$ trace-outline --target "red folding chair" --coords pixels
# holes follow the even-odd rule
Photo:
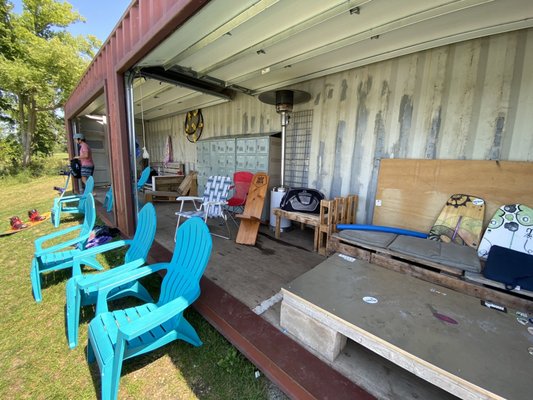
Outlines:
[[[233,221],[237,226],[237,223],[233,215],[237,212],[243,212],[246,200],[250,185],[254,175],[253,173],[245,171],[239,171],[234,173],[233,178],[233,184],[230,188],[233,192],[232,197],[227,200],[227,206],[228,212]]]

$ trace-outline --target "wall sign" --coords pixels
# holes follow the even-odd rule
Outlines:
[[[191,142],[194,143],[199,139],[203,130],[204,124],[203,116],[200,108],[196,110],[190,111],[186,115],[184,124],[184,128],[187,139]]]

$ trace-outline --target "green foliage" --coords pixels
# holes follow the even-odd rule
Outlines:
[[[12,177],[14,182],[28,182],[37,177],[57,175],[60,170],[65,169],[68,159],[66,156],[62,159],[58,157],[43,155],[36,155],[28,166],[24,167],[20,164],[20,154],[18,144],[14,141],[10,141],[0,140],[0,178],[8,176]],[[13,157],[7,162],[3,162],[2,157]],[[13,148],[9,148],[10,144]]]
[[[243,361],[243,357],[234,347],[229,348],[224,357],[217,362],[217,365],[223,369],[226,373],[230,373]]]
[[[5,0],[0,0],[0,88],[0,114],[5,121],[12,120],[17,131],[16,137],[21,146],[21,161],[23,165],[28,165],[34,152],[49,154],[58,135],[62,120],[57,113],[75,86],[100,44],[94,36],[74,36],[65,29],[70,25],[84,19],[81,15],[73,10],[71,3],[53,0],[23,0],[23,10],[21,14],[13,13],[11,4]],[[6,135],[0,132],[0,138]]]
[[[5,175],[9,175],[15,173],[19,169],[20,165],[21,157],[21,148],[20,144],[13,135],[10,135],[5,138],[0,138],[0,176]]]
[[[58,117],[52,112],[43,112],[37,121],[36,134],[32,146],[32,150],[33,154],[42,155],[51,155],[59,143],[66,145],[64,134],[63,119]]]

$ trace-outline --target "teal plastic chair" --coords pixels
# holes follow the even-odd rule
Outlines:
[[[34,257],[32,261],[30,275],[33,294],[36,302],[42,302],[41,283],[41,275],[50,272],[73,267],[73,258],[84,250],[95,223],[96,215],[94,200],[92,194],[88,194],[85,203],[85,211],[84,220],[82,224],[57,231],[39,238],[34,241],[35,249]],[[59,238],[64,235],[71,234],[79,230],[78,236],[46,248],[42,246],[48,241]],[[104,268],[93,258],[84,259],[84,264],[96,269],[101,270]]]
[[[178,232],[173,257],[169,263],[161,263],[134,269],[97,285],[97,315],[89,324],[87,353],[89,362],[97,361],[100,369],[101,381],[101,399],[116,399],[118,395],[119,383],[123,361],[156,349],[177,339],[182,340],[199,347],[202,343],[195,330],[182,314],[200,295],[200,279],[207,265],[212,250],[212,240],[206,225],[200,218],[191,218],[182,225]],[[107,299],[115,288],[146,276],[166,270],[162,283],[158,302],[110,312],[107,311]]]
[[[142,190],[150,177],[151,167],[146,167],[142,172],[140,177],[137,183],[137,190],[138,192]],[[105,196],[103,204],[107,212],[111,212],[113,207],[113,193],[112,186],[110,186]],[[139,208],[141,205],[139,202]]]
[[[103,205],[108,213],[112,211],[113,205],[113,193],[112,186],[110,186],[105,196]]]
[[[114,278],[127,271],[144,265],[156,234],[157,220],[155,208],[151,203],[147,203],[139,212],[136,231],[132,239],[116,241],[85,250],[75,257],[73,261],[73,277],[67,282],[66,291],[66,314],[68,343],[70,348],[76,347],[78,342],[78,333],[81,307],[96,303],[96,296],[95,285],[105,280]],[[128,246],[124,259],[125,265],[95,274],[81,275],[81,266],[87,258],[93,258],[95,255]],[[110,295],[109,300],[116,299],[127,296],[134,296],[146,302],[153,302],[152,298],[144,287],[138,281],[130,284],[126,284],[115,289]]]
[[[137,183],[137,191],[141,191],[144,187],[150,177],[151,168],[150,167],[146,167],[142,172],[140,177]]]
[[[87,180],[83,194],[79,195],[60,196],[59,198],[54,199],[54,203],[51,214],[51,221],[56,228],[59,226],[62,213],[79,214],[85,212],[85,206],[87,197],[89,194],[93,195],[94,185],[94,181],[92,176],[87,179]]]

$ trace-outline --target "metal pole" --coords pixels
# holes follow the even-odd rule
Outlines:
[[[281,183],[280,187],[284,187],[284,180],[285,162],[286,128],[289,118],[288,114],[286,111],[282,111],[281,114]]]

